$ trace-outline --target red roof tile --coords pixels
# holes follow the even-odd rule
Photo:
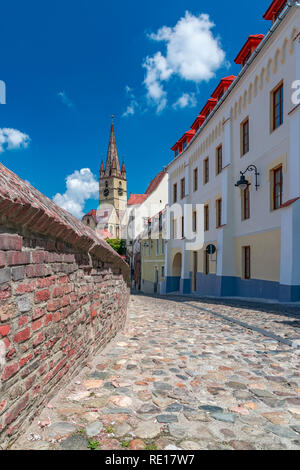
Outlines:
[[[155,178],[151,181],[147,189],[145,194],[149,195],[148,196],[154,192],[157,188],[163,179],[166,174],[166,173],[163,169],[161,172],[157,174]]]
[[[148,195],[146,194],[131,194],[127,203],[127,205],[138,205],[145,201],[147,199]]]

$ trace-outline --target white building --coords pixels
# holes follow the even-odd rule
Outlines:
[[[185,236],[189,219],[175,216],[172,225],[173,237],[168,241],[165,261],[166,293],[177,291],[201,295],[230,296],[277,299],[281,301],[300,301],[300,104],[295,99],[295,81],[300,79],[300,5],[295,1],[274,0],[264,16],[267,21],[272,20],[272,27],[266,36],[260,35],[250,36],[235,60],[242,68],[238,77],[225,77],[206,104],[190,129],[173,147],[175,158],[168,166],[169,182],[169,204],[178,203],[183,209],[187,205],[203,204],[206,208],[193,216],[194,231],[204,231],[204,245],[202,249],[186,250],[188,241]],[[235,185],[241,178],[241,171],[250,185],[243,190]],[[209,245],[215,245],[216,253],[210,256],[205,249]]]

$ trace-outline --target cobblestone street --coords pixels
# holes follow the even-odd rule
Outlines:
[[[208,449],[264,449],[300,449],[300,386],[299,353],[292,345],[300,336],[300,310],[264,304],[259,305],[226,301],[223,303],[185,299],[165,299],[133,295],[130,301],[126,328],[91,364],[52,400],[23,436],[13,445],[13,449],[136,449],[183,449],[187,450]],[[226,319],[220,315],[265,330],[265,334]],[[283,339],[278,342],[272,335]]]

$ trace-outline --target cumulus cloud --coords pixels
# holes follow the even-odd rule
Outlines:
[[[64,194],[57,193],[53,198],[54,202],[59,206],[66,210],[79,219],[81,219],[84,215],[83,211],[86,201],[90,199],[97,199],[99,188],[98,182],[89,168],[84,168],[78,171],[77,170],[66,178],[66,190]]]
[[[194,93],[183,93],[181,97],[179,97],[177,101],[173,104],[173,108],[176,109],[182,109],[188,107],[194,107],[197,105],[197,101],[196,97]]]
[[[74,106],[74,105],[70,98],[66,95],[65,91],[60,91],[57,95],[61,101],[64,105],[70,108],[73,108]]]
[[[149,101],[156,106],[158,112],[162,111],[167,105],[167,93],[163,85],[171,78],[176,76],[183,80],[192,81],[196,83],[203,81],[208,81],[215,76],[215,72],[225,63],[225,53],[222,49],[219,38],[213,35],[212,30],[215,26],[207,14],[202,14],[195,16],[187,11],[174,27],[170,27],[164,26],[155,33],[148,35],[153,41],[165,43],[166,49],[165,55],[160,51],[152,56],[145,59],[143,66],[146,70],[144,84],[147,90],[147,96]]]
[[[16,129],[8,128],[0,128],[0,154],[6,150],[14,150],[18,149],[25,148],[29,145],[30,139],[28,135]]]
[[[135,113],[139,106],[139,105],[135,97],[135,95],[132,88],[131,87],[127,85],[125,88],[126,94],[130,101],[125,111],[122,116],[123,117],[133,116]]]

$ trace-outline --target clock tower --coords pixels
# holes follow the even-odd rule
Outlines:
[[[124,161],[121,168],[120,166],[113,122],[112,121],[108,150],[105,168],[102,160],[100,169],[99,190],[99,208],[101,212],[106,208],[111,211],[106,229],[107,228],[114,238],[119,238],[121,231],[121,220],[126,210],[127,202],[127,179]]]

